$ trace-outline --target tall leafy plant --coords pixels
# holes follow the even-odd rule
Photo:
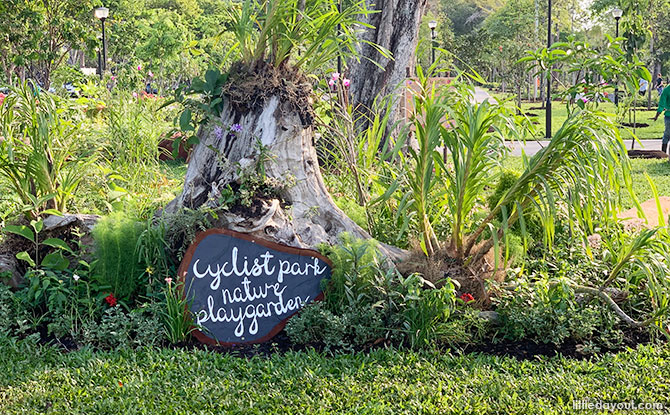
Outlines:
[[[61,117],[60,101],[53,95],[39,91],[33,84],[27,82],[13,89],[0,108],[0,175],[6,182],[21,205],[21,209],[29,219],[36,219],[38,215],[48,209],[64,211],[79,185],[85,172],[84,165],[93,161],[92,155],[84,157],[76,153],[75,145],[80,132],[79,126]]]
[[[543,224],[545,241],[549,246],[553,238],[554,221],[560,209],[565,208],[574,231],[584,234],[590,230],[585,217],[613,218],[617,206],[619,189],[625,188],[634,196],[630,174],[630,165],[621,136],[607,114],[589,110],[579,110],[570,116],[548,144],[530,159],[524,157],[524,171],[485,218],[478,225],[469,237],[463,252],[464,257],[473,256],[474,260],[480,258],[493,247],[499,237],[514,223],[520,221],[523,237],[526,238],[524,212],[532,209],[537,212]],[[474,249],[482,234],[491,227],[495,229],[484,242]],[[504,217],[503,224],[497,227],[492,224],[501,213]]]
[[[404,173],[401,179],[391,186],[384,197],[388,198],[402,183],[407,190],[398,208],[416,216],[421,237],[420,241],[422,249],[428,256],[432,256],[440,247],[433,225],[442,209],[443,190],[439,187],[440,179],[440,170],[443,165],[442,156],[438,151],[445,129],[444,125],[448,111],[449,94],[443,93],[433,84],[429,84],[428,78],[424,76],[421,69],[417,68],[420,81],[416,88],[412,89],[414,110],[410,120],[410,128],[405,133],[411,137],[405,137],[407,144],[407,161],[401,155],[401,162],[404,168]],[[416,142],[416,147],[412,142],[412,135]]]
[[[338,2],[334,0],[246,0],[231,10],[231,25],[228,29],[235,35],[236,43],[233,49],[238,49],[241,56],[241,62],[254,68],[261,62],[266,62],[278,69],[290,64],[294,68],[310,73],[326,64],[338,56],[345,58],[356,54],[356,45],[358,41],[355,31],[355,26],[368,26],[357,19],[361,16],[370,13],[364,1],[347,2],[338,8]],[[382,48],[377,48],[381,52],[388,55]]]
[[[480,200],[486,186],[495,179],[501,159],[506,153],[505,138],[514,138],[520,136],[514,118],[507,115],[504,105],[490,104],[487,100],[480,104],[474,103],[468,98],[455,101],[450,108],[449,115],[452,121],[452,128],[442,130],[442,135],[447,166],[443,168],[446,190],[447,213],[451,219],[451,232],[450,249],[460,257],[463,253],[465,236],[475,208]]]

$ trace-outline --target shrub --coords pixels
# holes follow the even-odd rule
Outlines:
[[[365,344],[381,338],[393,339],[411,347],[430,346],[441,340],[452,338],[453,331],[447,323],[455,304],[454,286],[448,280],[439,290],[416,273],[404,278],[394,267],[387,267],[373,240],[362,240],[343,234],[340,239],[341,245],[327,248],[328,254],[334,265],[332,277],[324,287],[324,303],[307,306],[298,316],[292,319],[287,330],[296,342],[311,342],[320,341],[329,346],[347,347]]]
[[[10,194],[19,204],[19,210],[29,218],[34,219],[42,212],[49,209],[65,210],[69,201],[73,198],[85,172],[85,166],[92,161],[92,157],[82,157],[74,152],[74,148],[81,135],[81,127],[62,118],[63,106],[55,95],[38,91],[34,85],[25,83],[13,90],[0,107],[0,177],[6,181]]]
[[[147,347],[160,345],[164,340],[162,324],[158,316],[154,305],[149,305],[126,313],[120,306],[111,307],[105,311],[100,322],[89,322],[83,327],[81,336],[79,340],[99,348],[108,349],[139,347]]]
[[[195,329],[192,314],[185,311],[190,309],[190,304],[188,300],[182,296],[182,287],[183,283],[172,283],[172,278],[167,278],[164,290],[165,303],[163,304],[165,308],[161,314],[165,334],[168,340],[173,344],[183,342],[187,340]]]
[[[166,215],[164,219],[167,227],[166,232],[166,241],[173,256],[177,263],[181,261],[185,252],[188,247],[195,239],[197,233],[206,230],[212,226],[212,222],[210,218],[209,212],[204,209],[192,209],[184,208],[172,214]]]
[[[620,332],[616,329],[617,319],[613,313],[598,303],[587,302],[585,298],[580,298],[579,302],[569,285],[561,282],[540,282],[533,284],[523,282],[512,292],[503,292],[497,310],[500,317],[500,332],[507,338],[515,340],[524,339],[530,339],[536,342],[561,344],[568,339],[582,342],[587,341],[610,346],[613,340],[621,339]]]
[[[140,264],[136,248],[142,229],[141,224],[123,214],[117,212],[101,219],[94,228],[92,233],[95,243],[95,254],[97,261],[94,268],[94,272],[101,284],[109,286],[117,298],[126,301],[133,300],[139,293],[146,294],[146,288],[141,285],[146,283],[146,275]],[[140,291],[144,288],[144,292]]]
[[[10,288],[4,284],[5,283],[0,282],[0,334],[10,332],[10,328],[14,323],[14,307],[15,309],[14,301],[14,297],[12,292]]]

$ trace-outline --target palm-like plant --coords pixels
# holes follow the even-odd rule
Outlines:
[[[617,203],[615,195],[622,188],[627,188],[633,195],[630,177],[630,165],[621,136],[606,113],[584,110],[571,116],[554,136],[548,145],[530,159],[524,158],[525,169],[518,179],[470,236],[463,252],[464,257],[472,255],[474,261],[482,257],[495,243],[497,235],[501,235],[513,222],[520,221],[525,239],[524,211],[533,208],[539,215],[543,225],[546,243],[550,244],[553,237],[554,221],[560,206],[570,210],[573,215],[568,215],[577,229],[587,230],[589,222],[583,218],[614,216]],[[484,232],[502,212],[505,217],[504,226],[497,229],[490,238],[473,251],[474,246]]]
[[[505,106],[489,104],[487,100],[480,104],[472,103],[468,95],[451,106],[449,113],[454,128],[442,129],[443,142],[448,155],[443,168],[446,184],[446,200],[452,225],[450,248],[458,257],[463,255],[465,234],[474,210],[485,188],[495,177],[495,172],[503,155],[508,151],[505,145],[505,132],[516,132],[514,128],[502,128],[515,124],[505,114]]]
[[[401,160],[405,173],[400,180],[390,187],[389,191],[394,191],[403,179],[408,191],[402,199],[399,209],[406,209],[416,216],[421,237],[421,246],[426,256],[431,256],[441,247],[434,230],[433,225],[442,210],[442,204],[443,191],[440,187],[440,169],[443,165],[441,155],[437,149],[441,145],[448,108],[449,94],[441,93],[440,89],[434,85],[428,85],[428,78],[424,77],[421,69],[417,67],[420,82],[413,92],[413,100],[414,110],[410,122],[413,132],[409,130],[406,133],[410,139],[407,146],[408,162],[401,156]],[[416,145],[411,141],[412,135],[415,140]],[[387,198],[391,194],[387,191]]]

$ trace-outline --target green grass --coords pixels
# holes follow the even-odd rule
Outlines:
[[[296,352],[264,358],[240,358],[208,352],[164,349],[134,351],[92,352],[87,349],[64,354],[52,348],[20,342],[14,345],[5,344],[0,359],[0,413],[101,414],[241,414],[297,413],[310,414],[350,413],[361,414],[482,414],[486,413],[529,414],[581,413],[572,409],[572,401],[585,399],[613,402],[667,402],[670,391],[670,351],[666,348],[642,347],[590,361],[556,358],[527,361],[481,355],[460,355],[402,351],[383,351],[330,357],[316,352]]]
[[[635,129],[635,134],[638,139],[661,139],[664,131],[664,123],[662,115],[657,121],[650,120],[656,115],[656,106],[652,106],[652,111],[646,111],[646,99],[643,103],[638,102],[638,110],[636,113],[636,122],[648,124],[648,127],[638,128]],[[545,109],[538,109],[543,105],[539,101],[535,103],[523,102],[521,106],[523,112],[530,115],[530,120],[535,123],[537,130],[537,138],[542,140],[545,136]],[[552,134],[555,134],[567,118],[567,107],[562,103],[555,100],[552,104]],[[614,104],[609,102],[600,103],[599,110],[613,114],[617,111]],[[632,139],[632,128],[628,127],[621,127],[621,133],[623,138],[628,140]],[[491,95],[501,98],[509,97],[509,94],[491,93]],[[623,122],[629,122],[627,114]],[[630,121],[632,124],[632,112]],[[639,148],[638,143],[635,147]]]

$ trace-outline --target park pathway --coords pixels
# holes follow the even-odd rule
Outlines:
[[[487,99],[491,98],[491,96],[487,91],[482,88],[478,87],[475,87],[475,92],[474,99],[476,103],[480,103]]]
[[[507,144],[511,149],[511,155],[516,156],[520,156],[522,153],[522,149],[525,151],[526,155],[531,156],[537,153],[542,148],[548,144],[548,140],[541,140],[537,141],[527,141],[525,144],[517,142]],[[642,148],[638,142],[635,142],[635,149],[656,150],[660,150],[661,146],[661,139],[651,139],[649,140],[641,140]],[[631,140],[623,140],[629,150],[631,146]]]

